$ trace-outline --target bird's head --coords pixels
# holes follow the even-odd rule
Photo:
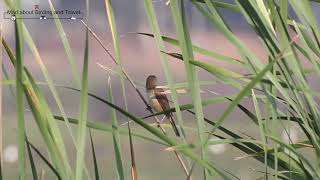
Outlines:
[[[147,77],[146,84],[146,89],[149,90],[154,90],[156,88],[157,84],[157,77],[155,75],[151,75]]]

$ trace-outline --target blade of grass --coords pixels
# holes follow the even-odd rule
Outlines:
[[[263,144],[265,162],[265,169],[266,173],[265,176],[267,179],[268,173],[268,166],[267,159],[268,161],[267,145],[267,141],[265,131],[265,127],[262,120],[262,117],[258,102],[256,96],[254,92],[254,90],[252,90],[252,96],[254,107],[256,112],[257,118],[260,134]]]
[[[129,81],[132,86],[136,91],[138,95],[145,105],[147,110],[152,114],[154,114],[153,110],[152,109],[149,105],[145,98],[144,97],[136,84],[133,80],[125,70],[123,67],[121,70],[124,75],[128,81]],[[117,66],[118,64],[116,60],[110,52],[106,46],[107,45],[104,45],[101,39],[94,33],[92,29],[89,28],[87,24],[82,21],[81,21],[82,23],[89,31],[102,47],[111,59]],[[159,119],[156,117],[154,117],[154,118],[156,122],[158,127],[165,133],[165,131],[161,126]]]
[[[254,24],[255,29],[257,29],[258,34],[261,38],[267,47],[269,52],[272,57],[280,51],[280,48],[287,47],[284,49],[288,49],[291,54],[278,64],[278,66],[284,76],[283,76],[288,84],[292,83],[297,84],[294,80],[292,74],[291,76],[289,67],[294,68],[294,72],[296,72],[299,77],[299,81],[302,82],[304,81],[301,75],[300,71],[301,69],[296,61],[295,52],[292,50],[291,45],[293,43],[289,42],[289,38],[290,40],[288,33],[284,27],[283,22],[278,16],[278,12],[273,11],[275,10],[271,6],[271,14],[274,15],[275,22],[278,28],[279,33],[280,37],[280,43],[276,41],[273,35],[265,26],[266,23],[262,17],[261,19],[258,15],[262,13],[254,9],[255,4],[252,2],[247,2],[237,1],[242,8],[248,20]],[[290,92],[294,95],[291,97],[286,97],[291,104],[293,99],[294,100],[299,103],[295,107],[298,112],[299,112],[302,117],[304,112],[303,109],[303,105],[299,102],[302,102],[297,92],[290,88]],[[287,64],[287,59],[291,58],[295,60]],[[282,93],[286,93],[284,90]]]
[[[59,96],[55,88],[54,87],[53,82],[50,77],[46,68],[35,45],[34,41],[33,41],[31,36],[24,24],[22,24],[23,28],[23,32],[26,39],[26,41],[30,48],[32,53],[34,54],[36,60],[40,67],[47,82],[48,82],[49,88],[53,95],[59,109],[62,114],[65,118],[67,117],[62,105],[61,101],[59,98]],[[71,130],[68,125],[68,123],[69,122],[65,121],[69,132],[74,142],[74,144],[76,144],[72,134]],[[14,6],[8,1],[6,1],[7,5],[11,8]],[[63,141],[59,140],[59,144],[63,144]],[[50,121],[53,123],[54,123],[54,121]],[[68,166],[66,163],[65,166]],[[64,144],[63,146],[60,147],[64,147]],[[58,137],[57,141],[59,139]],[[56,133],[58,132],[57,130]]]
[[[236,96],[232,96],[224,97],[219,96],[217,97],[208,98],[207,100],[202,101],[202,106],[204,107],[210,105],[221,103],[225,102],[227,99],[228,98],[232,98],[232,99]],[[175,112],[175,108],[171,108],[167,110],[162,112],[153,114],[154,115],[149,115],[142,118],[144,119],[155,116],[162,115],[166,113]],[[180,105],[181,112],[182,111],[189,110],[194,108],[194,104],[182,104],[184,105]]]
[[[161,133],[156,129],[152,127],[141,119],[133,115],[108,101],[92,94],[87,94],[90,96],[98,100],[115,109],[121,113],[122,114],[128,117],[133,120],[146,129],[165,142],[168,143],[167,146],[175,146],[172,144],[176,144],[175,140],[171,139],[164,134]],[[181,152],[192,159],[197,161],[198,163],[204,167],[208,168],[210,171],[214,171],[219,173],[219,174],[227,179],[230,179],[227,177],[217,169],[209,163],[208,162],[203,160],[197,156],[192,152],[186,149],[181,150]],[[109,131],[106,128],[96,123],[91,123],[86,125],[90,127],[91,128],[93,128],[103,130]],[[73,123],[77,124],[78,120],[68,118],[70,122]],[[55,117],[59,120],[63,120],[62,117],[57,116]],[[77,91],[81,91],[74,88],[68,88]]]
[[[229,36],[230,39],[236,43],[234,44],[239,44],[238,40],[233,39],[232,35],[226,30],[226,28],[224,27],[221,29],[225,28],[225,30],[223,30],[221,31],[227,32],[226,34],[226,36]],[[216,24],[219,23],[220,27],[222,27],[223,23],[222,25],[221,20],[216,19],[214,20]],[[249,57],[252,56],[248,53],[246,53],[248,58]],[[217,13],[215,12],[214,11],[214,7],[213,9],[211,5],[212,12]],[[285,94],[287,99],[291,100],[290,99],[290,97],[289,99],[287,94]],[[280,90],[282,89],[278,87]],[[208,2],[205,3],[209,4]],[[210,15],[206,14],[207,15],[209,16]],[[213,17],[215,16],[210,16],[212,17]],[[284,93],[284,91],[281,92]],[[202,12],[204,12],[203,10]],[[227,33],[228,33],[229,33],[228,35]]]
[[[21,15],[17,15],[17,19],[15,22],[15,31],[16,53],[16,103],[17,109],[18,131],[18,146],[19,168],[19,176],[21,180],[25,180],[26,178],[26,168],[25,147],[25,123],[24,114],[23,83],[23,77],[24,45],[24,41],[22,29],[22,22]],[[16,1],[16,7],[19,11],[21,8],[21,1]]]
[[[263,149],[253,144],[248,143],[244,143],[245,146],[237,144],[231,144],[234,146],[244,152],[248,154],[253,154],[264,151],[263,150]],[[110,126],[109,128],[104,126],[97,123],[88,122],[87,126],[91,128],[99,130],[108,131],[110,132],[112,128]],[[224,126],[220,126],[217,128],[226,134],[236,139],[241,139],[242,137],[223,127]],[[281,170],[286,168],[286,166],[283,160],[287,158],[286,156],[283,158],[280,157],[279,162],[279,167],[281,167]],[[91,94],[88,95],[105,104],[107,104],[104,99],[98,97],[98,96]],[[264,162],[264,158],[260,158],[260,156],[254,156],[254,158],[263,163]],[[209,124],[215,127],[215,123],[205,118],[205,121]],[[77,124],[78,121],[74,119],[69,119],[70,122],[73,123]],[[274,155],[270,154],[268,156],[268,162],[272,160],[273,156]],[[298,172],[301,172],[298,167],[293,168]],[[186,110],[189,112],[194,115],[195,113],[189,110]],[[55,117],[60,120],[64,120],[60,117]],[[268,163],[268,164],[271,168],[273,164]],[[216,97],[219,98],[227,99],[229,98],[220,97]],[[150,140],[156,143],[160,143],[153,140]],[[174,111],[174,107],[170,110]],[[142,136],[138,136],[136,137],[140,137]],[[181,109],[183,109],[182,106]],[[133,135],[137,136],[134,134],[133,134]],[[122,132],[121,130],[120,133]],[[145,139],[148,140],[150,139]]]
[[[117,111],[133,120],[148,131],[155,135],[157,137],[161,139],[164,143],[158,142],[151,140],[152,141],[157,143],[160,144],[166,145],[167,147],[176,146],[178,145],[174,139],[172,139],[165,135],[160,132],[160,131],[144,122],[143,120],[135,116],[106,100],[100,99],[101,100],[107,105],[117,110]],[[187,149],[182,149],[181,152],[192,159],[196,161],[202,166],[207,168],[211,171],[216,168],[206,161],[204,161],[194,153],[191,151]],[[87,126],[98,130],[108,131],[112,131],[112,127],[108,127],[99,123],[96,123],[88,122]],[[70,123],[78,124],[78,120],[69,118]],[[56,119],[64,121],[62,117],[56,116]],[[230,179],[227,177],[225,177],[225,179]],[[218,173],[219,171],[220,170],[216,169]],[[221,176],[224,176],[222,172]],[[135,135],[134,133],[131,135]]]
[[[244,146],[240,144],[231,144],[235,147],[249,155],[259,153],[259,156],[254,156],[254,158],[262,163],[266,162],[263,156],[264,155],[264,151],[261,147],[251,143],[247,143],[243,142]],[[285,154],[282,154],[282,156],[279,156],[279,160],[277,165],[279,166],[280,170],[287,170],[289,166],[286,162],[289,157]],[[235,139],[243,139],[242,137],[227,129],[222,126],[217,127],[224,133]],[[274,163],[272,163],[275,157],[271,154],[272,152],[268,150],[268,157],[267,155],[268,161],[268,165],[272,168],[274,168]],[[299,166],[298,164],[295,165],[291,164],[292,169],[293,169],[298,172],[303,172],[303,171]],[[205,117],[205,121],[209,124],[215,127],[216,123],[206,118]],[[296,178],[298,179],[305,178],[305,176],[297,176]],[[194,115],[195,113],[189,110],[186,110],[190,113]],[[220,139],[224,139],[223,137],[219,136]],[[298,145],[297,148],[299,148]]]
[[[189,29],[185,13],[184,0],[181,1],[181,15],[179,9],[177,0],[171,0],[170,3],[171,14],[172,14],[176,29],[179,41],[180,47],[182,51],[183,58],[184,60],[187,77],[191,91],[192,99],[194,106],[197,121],[198,137],[201,144],[204,140],[204,131],[205,125],[204,127],[203,107],[202,107],[200,91],[197,73],[195,67],[190,64],[189,60],[194,59],[193,55],[192,46],[188,29]],[[207,148],[203,147],[201,150],[201,155],[203,160],[207,160]],[[208,180],[208,174],[206,169],[204,169],[204,178]]]
[[[221,118],[225,118],[227,116],[225,116],[226,114],[225,113],[229,114],[231,111],[231,109],[229,108],[234,107],[232,108],[236,107],[239,102],[238,99],[239,98],[243,95],[244,92],[250,90],[258,81],[259,83],[259,79],[263,77],[266,72],[270,70],[270,69],[273,65],[275,61],[274,59],[273,61],[268,64],[263,71],[260,72],[257,76],[254,81],[252,81],[240,92],[238,97],[234,99],[234,100],[229,107],[220,117],[214,127],[212,131],[210,132],[211,134],[214,133],[215,130],[223,120],[221,122]],[[209,137],[206,142],[206,144],[209,140]],[[257,82],[254,82],[255,81]]]
[[[229,57],[225,55],[212,51],[205,49],[195,45],[192,45],[192,48],[194,52],[210,57],[214,58],[218,60],[222,60],[230,63],[237,64],[242,64],[245,63],[241,60],[235,58]],[[162,40],[166,42],[175,46],[180,46],[180,45],[178,40],[167,36],[162,36]],[[143,35],[149,37],[154,37],[154,35],[149,33],[139,33],[137,34]]]
[[[35,57],[36,60],[39,65],[42,72],[47,82],[49,88],[52,94],[60,112],[65,119],[66,119],[65,124],[70,135],[74,144],[76,149],[77,149],[77,145],[76,140],[71,129],[67,120],[67,114],[64,109],[62,102],[56,89],[54,85],[54,83],[50,76],[48,71],[44,63],[36,46],[30,34],[24,25],[24,34],[30,48]],[[89,177],[88,177],[89,179],[91,178]]]
[[[2,91],[3,85],[1,82],[0,87],[0,180],[4,179],[3,178],[3,171],[2,173],[3,165],[3,133],[3,129],[2,106]],[[1,63],[0,72],[0,80],[3,81],[2,79],[3,67],[3,49],[1,46],[0,51],[0,65]],[[0,42],[2,42],[3,31],[2,24],[3,23],[0,23]]]
[[[89,133],[90,137],[91,147],[93,159],[94,165],[95,179],[98,180],[100,179],[98,166],[96,156],[95,149],[92,136],[91,130],[89,127]]]
[[[258,67],[262,69],[264,65],[261,62],[253,53],[251,53],[250,49],[246,47],[246,45],[240,41],[240,39],[228,28],[220,15],[210,1],[205,0],[207,5],[210,12],[208,12],[208,11],[193,0],[192,0],[193,4],[197,7],[202,14],[210,20],[213,24],[217,25],[218,30],[222,32],[227,39],[235,45],[245,60],[246,60],[252,64],[253,64],[253,67]],[[289,95],[281,86],[277,81],[275,77],[269,73],[265,74],[272,82],[279,91],[285,98],[289,102],[293,105],[293,102]],[[241,1],[238,1],[238,4],[243,3],[245,3]],[[293,107],[297,108],[296,106]]]
[[[144,122],[142,119],[137,117],[121,108],[114,104],[106,100],[103,100],[104,102],[105,103],[112,108],[113,108],[122,114],[128,117],[134,121],[145,129],[153,134],[158,137],[165,142],[169,144],[169,146],[174,146],[178,145],[176,141],[173,139],[167,136],[161,132],[157,129]],[[197,161],[201,166],[208,169],[209,171],[218,173],[221,176],[226,179],[231,179],[214,166],[201,158],[188,149],[182,149],[181,152],[190,158]]]
[[[312,177],[318,177],[320,176],[315,173],[317,172],[309,162],[310,161],[306,160],[304,156],[303,156],[298,152],[297,152],[295,148],[294,148],[290,145],[288,145],[283,142],[277,138],[269,135],[266,136],[270,138],[281,146],[288,149],[290,153],[291,152],[294,153],[299,159],[299,161],[305,165],[306,169],[303,170],[309,171],[308,172],[311,176]]]
[[[58,31],[63,45],[68,58],[69,63],[71,66],[72,71],[74,78],[76,82],[76,87],[80,88],[81,87],[80,74],[78,70],[77,65],[75,61],[75,57],[74,56],[68,39],[65,32],[62,24],[57,14],[56,13],[52,13],[53,17],[54,17],[54,21],[56,25]],[[51,1],[52,0],[48,0],[52,12],[55,12],[55,9]]]
[[[172,100],[174,105],[177,118],[179,126],[179,128],[183,135],[183,141],[186,142],[186,136],[183,123],[182,116],[180,109],[179,103],[176,90],[174,86],[174,81],[172,77],[172,71],[170,67],[169,66],[168,59],[167,55],[166,55],[160,52],[165,51],[165,46],[163,42],[160,30],[160,28],[157,22],[157,18],[154,9],[152,2],[148,1],[149,0],[144,0],[144,4],[146,13],[148,17],[149,23],[151,25],[154,35],[155,42],[158,50],[159,50],[160,54],[162,68],[169,86],[171,93]],[[181,157],[175,151],[175,153],[177,157],[187,176],[189,176],[189,171],[186,166]],[[190,162],[188,162],[188,163],[190,167]]]
[[[118,178],[120,180],[124,180],[125,178],[123,163],[122,153],[121,149],[121,145],[119,135],[118,128],[118,122],[115,109],[112,109],[112,113],[111,111],[112,117],[112,126],[114,130],[113,133],[113,141],[115,157],[117,166]],[[111,103],[115,103],[114,102],[112,91],[111,82],[109,78],[108,83],[108,98]]]
[[[151,25],[153,32],[156,46],[160,53],[161,63],[163,71],[165,75],[168,85],[169,88],[172,93],[171,94],[172,100],[175,108],[179,126],[185,140],[186,136],[185,132],[184,131],[184,127],[182,119],[182,115],[180,111],[179,103],[175,87],[174,86],[174,81],[172,77],[172,71],[170,67],[169,66],[168,58],[166,54],[161,53],[166,51],[165,46],[162,39],[160,28],[157,22],[157,18],[154,9],[152,2],[147,0],[144,0],[144,5],[146,13],[148,17],[149,23]]]
[[[27,143],[28,141],[27,135],[25,138],[26,139],[26,143],[29,157],[30,165],[32,172],[33,178],[34,180],[38,180],[38,176],[37,171],[33,157],[31,150],[30,144]]]
[[[275,62],[278,58],[268,63],[268,65],[260,72],[259,72],[257,76],[249,83],[243,89],[238,95],[232,102],[229,106],[222,114],[218,119],[216,124],[212,130],[211,129],[210,134],[213,134],[218,127],[219,126],[220,126],[225,119],[232,111],[241,101],[243,97],[245,97],[248,92],[260,81],[267,72],[271,69]],[[209,137],[208,136],[206,143],[209,141]]]
[[[218,25],[219,28],[218,29],[225,34],[225,36],[239,48],[240,52],[244,54],[246,58],[247,59],[251,60],[252,59],[257,59],[249,52],[251,51],[247,49],[244,44],[240,42],[238,38],[228,29],[227,28],[220,16],[217,13],[215,9],[209,1],[205,3],[208,4],[209,7],[212,14],[215,14],[215,16],[212,16],[196,3],[195,4],[202,13],[210,19],[210,21],[211,21]],[[238,5],[239,4],[243,4],[244,8],[245,7],[247,6],[251,8],[249,12],[255,11],[256,10],[252,7],[250,7],[251,5],[249,2],[239,1]],[[283,93],[290,102],[292,102],[288,97],[288,95],[280,88],[279,88],[282,94]],[[254,60],[250,61],[257,66],[261,66],[262,65],[258,62],[260,61],[252,61]],[[260,16],[255,16],[256,18]],[[270,76],[270,74],[266,74],[269,76]],[[262,26],[261,26],[262,28],[264,27]],[[271,79],[274,80],[274,78]],[[278,84],[275,85],[278,86]]]
[[[220,2],[221,1],[211,0],[212,4],[217,7],[220,8],[232,11],[233,12],[240,12],[240,10],[238,6],[232,3]],[[205,1],[203,0],[195,0],[201,3],[205,3]]]
[[[238,38],[234,36],[230,30],[225,25],[222,19],[220,18],[215,9],[210,3],[209,1],[206,1],[206,3],[210,8],[211,13],[215,15],[212,15],[207,12],[201,7],[196,4],[197,6],[205,16],[206,16],[213,22],[217,25],[218,25],[218,29],[220,29],[230,41],[234,43],[240,51],[240,52],[244,54],[244,57],[246,57],[246,59],[250,60],[251,63],[254,64],[259,67],[261,65],[259,61],[257,61],[257,58],[247,49],[244,44],[240,42]],[[294,104],[292,100],[286,91],[280,87],[278,83],[274,80],[277,79],[271,75],[272,74],[266,73],[267,77],[270,78],[276,87],[290,104],[292,104],[294,108],[298,110],[297,112],[299,112],[298,107]],[[239,5],[241,3],[248,3],[243,1],[238,1]]]
[[[87,128],[93,129],[95,130],[107,132],[112,133],[114,130],[112,126],[108,126],[102,123],[95,122],[96,120],[94,121],[87,121]],[[145,135],[141,133],[138,133],[132,132],[132,136],[148,141],[165,146],[167,146],[168,145],[160,141]],[[120,135],[128,136],[129,134],[129,132],[127,130],[123,129],[118,129]],[[68,118],[71,124],[75,124],[78,125],[80,120],[72,118]],[[55,115],[55,119],[60,121],[64,121],[63,117]]]
[[[76,84],[76,85],[79,89],[81,86],[80,78],[80,74],[78,70],[77,65],[75,61],[75,58],[72,51],[69,41],[63,28],[63,26],[57,14],[55,13],[53,13],[54,20],[61,39],[63,45],[68,58],[69,63],[71,66],[72,71]],[[75,139],[69,126],[69,122],[67,121],[67,117],[66,113],[65,113],[59,98],[57,98],[58,96],[56,92],[57,91],[53,91],[58,106],[62,114],[65,119],[66,125],[70,135],[72,139],[76,149],[77,149],[76,143],[76,139]],[[55,9],[51,1],[52,0],[48,0],[50,7],[53,12],[55,11]],[[85,174],[86,172],[88,178],[90,179],[88,171],[85,165],[84,164]]]
[[[183,153],[188,155],[191,159],[197,159],[198,163],[207,168],[211,171],[218,171],[221,176],[224,176],[224,174],[222,173],[213,166],[205,161],[196,157],[193,153],[185,150]],[[149,110],[153,115],[153,111],[152,110],[143,96],[139,89],[137,89],[137,87],[133,80],[131,79],[124,69],[122,69],[122,71],[129,81],[132,86],[136,89],[136,91],[141,99],[147,107],[148,112]],[[89,31],[99,43],[108,54],[115,64],[117,64],[116,60],[113,57],[109,51],[106,47],[93,31],[82,21],[82,22],[89,30]],[[159,123],[159,120],[156,118],[157,123]],[[161,127],[159,124],[157,125],[160,127]],[[229,179],[227,176],[226,179]],[[111,104],[105,103],[109,105]],[[112,107],[114,107],[113,105]]]
[[[26,41],[30,48],[36,60],[39,65],[42,72],[45,78],[48,83],[49,88],[61,113],[65,119],[65,124],[71,137],[76,148],[77,150],[76,143],[77,145],[76,140],[73,135],[72,131],[69,126],[69,124],[67,120],[67,116],[62,104],[61,99],[60,101],[59,95],[53,84],[53,80],[51,79],[47,69],[41,58],[41,57],[33,40],[25,25],[23,23],[23,31]],[[62,26],[60,21],[56,18],[55,19],[56,25],[63,42],[63,44],[66,50],[70,63],[72,66],[73,74],[76,75],[75,78],[78,86],[80,87],[79,83],[79,77],[77,73],[76,66],[74,62],[74,58],[68,41],[66,37]],[[90,178],[86,167],[84,167],[87,175],[90,180]],[[54,9],[54,8],[50,0],[49,1],[50,6]],[[53,14],[54,17],[58,15],[54,14]]]
[[[110,28],[112,35],[113,43],[115,51],[115,59],[117,63],[117,73],[121,75],[119,76],[121,84],[122,92],[126,111],[128,111],[127,99],[126,94],[126,89],[124,81],[122,69],[123,69],[122,62],[120,45],[116,22],[113,10],[112,1],[113,0],[105,0],[105,4],[108,17],[108,21],[110,26]],[[134,152],[134,148],[132,138],[130,132],[131,134],[131,129],[129,121],[129,119],[127,118],[129,134],[129,141],[131,160],[131,173],[132,179],[136,179],[138,178],[138,174],[136,169],[136,165]]]
[[[314,98],[314,96],[305,91],[304,93],[303,91],[301,96],[297,95],[297,100],[302,109],[301,112],[306,114],[310,112],[311,115],[317,120],[319,116],[318,105]],[[294,80],[298,83],[302,85],[304,89],[311,89],[311,88],[305,75],[302,70],[302,64],[299,60],[299,57],[294,53],[290,59],[290,66],[293,70],[294,73],[296,77]],[[301,1],[301,3],[299,8],[304,8],[305,12],[304,15],[309,23],[313,25],[308,26],[311,27],[312,33],[319,47],[319,44],[317,40],[317,35],[319,35],[318,29],[313,30],[312,26],[314,27],[314,25],[318,26],[312,17],[309,20],[308,17],[309,16],[312,11],[307,1]],[[278,24],[281,33],[284,35],[282,35],[281,44],[287,45],[290,38],[288,34],[289,34],[278,12],[275,17],[276,21],[279,25]],[[313,132],[314,132],[318,134],[320,126],[320,125],[319,121],[311,121],[307,115],[306,121],[308,121],[312,124]],[[313,144],[314,144],[317,157],[318,161],[320,158],[320,148],[318,142],[313,139],[314,137],[312,134],[312,141],[315,141]],[[307,103],[300,103],[303,99]],[[294,52],[296,50],[292,48],[291,51]],[[302,12],[296,12],[299,14]],[[310,15],[313,16],[312,13]],[[315,66],[317,66],[316,63]]]
[[[88,109],[88,76],[89,72],[88,68],[89,58],[89,34],[88,29],[86,29],[85,40],[84,58],[82,75],[81,88],[80,109],[79,116],[78,139],[77,159],[76,162],[76,172],[75,179],[79,179],[79,180],[83,178],[83,170],[85,162],[84,159],[85,152],[86,138],[86,125]],[[89,2],[90,1],[86,0],[87,18],[88,20],[89,14]]]
[[[213,75],[214,75],[225,83],[229,84],[237,88],[242,89],[242,88],[241,84],[232,79],[233,78],[240,79],[246,82],[248,82],[247,78],[246,77],[242,75],[232,71],[225,68],[219,67],[220,66],[215,66],[212,64],[207,63],[196,60],[191,59],[189,60],[190,64],[197,66],[207,71]],[[184,61],[183,57],[181,55],[174,53],[168,53],[162,52],[169,55],[177,59],[183,60]]]
[[[27,142],[28,147],[32,148],[37,154],[45,163],[50,169],[55,174],[59,180],[61,180],[61,178],[58,172],[55,168],[45,156],[30,142],[26,139],[26,144]]]
[[[34,116],[42,136],[44,139],[48,147],[48,149],[59,171],[60,175],[66,178],[72,176],[71,169],[69,165],[68,160],[59,130],[56,125],[53,121],[54,121],[51,111],[47,104],[45,99],[38,87],[35,83],[30,73],[24,68],[23,76],[24,80],[23,89],[32,112],[33,116]],[[2,43],[14,67],[16,66],[16,60],[15,56],[12,51],[9,47],[4,39],[3,39]]]

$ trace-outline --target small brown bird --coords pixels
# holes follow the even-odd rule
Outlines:
[[[167,110],[170,109],[169,101],[167,97],[162,88],[156,88],[157,86],[157,77],[154,75],[149,75],[146,81],[146,88],[148,95],[150,105],[157,113],[162,112]],[[176,136],[180,137],[180,134],[178,128],[177,128],[173,119],[172,113],[166,113],[165,115],[171,124],[176,135]]]

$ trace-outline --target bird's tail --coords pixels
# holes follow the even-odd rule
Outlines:
[[[170,122],[175,133],[177,137],[180,137],[180,134],[178,129],[174,121],[172,116],[169,116],[168,119]]]

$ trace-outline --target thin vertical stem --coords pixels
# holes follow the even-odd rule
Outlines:
[[[85,47],[84,52],[83,70],[82,73],[81,95],[80,104],[80,115],[79,119],[78,136],[78,145],[76,167],[76,174],[75,179],[80,180],[83,178],[84,158],[85,153],[86,131],[86,127],[88,112],[88,89],[89,61],[89,36],[88,29],[86,29]],[[89,0],[86,0],[87,21],[89,18]]]
[[[17,13],[15,23],[16,53],[16,99],[18,127],[18,146],[19,168],[19,172],[20,180],[24,180],[26,175],[26,169],[25,148],[25,131],[24,110],[24,102],[23,95],[24,97],[23,86],[23,51],[24,45],[23,34],[22,19],[20,19],[20,15],[18,14]],[[21,4],[20,0],[15,1],[17,5],[17,9],[21,9]]]
[[[2,155],[3,141],[3,129],[2,112],[2,83],[0,83],[0,179],[2,179],[2,175],[3,161]],[[2,80],[2,71],[3,55],[2,46],[0,49],[0,80]],[[3,31],[2,27],[2,23],[0,23],[0,42],[2,42],[2,35]]]

